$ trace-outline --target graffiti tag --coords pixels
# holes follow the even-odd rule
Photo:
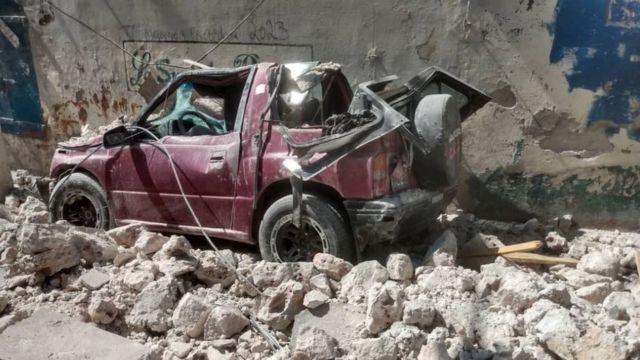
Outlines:
[[[285,41],[289,39],[289,32],[283,21],[274,21],[269,19],[264,22],[264,24],[258,25],[253,21],[248,22],[249,30],[249,39],[252,41]]]
[[[250,54],[240,54],[236,56],[233,62],[233,66],[235,67],[239,67],[243,66],[256,64],[258,63],[260,59],[259,55],[258,55],[254,53]]]
[[[147,51],[143,50],[140,56],[140,50],[136,50],[132,52],[135,58],[131,58],[132,66],[135,72],[131,78],[130,76],[129,82],[131,86],[141,86],[149,72],[149,68],[151,59],[151,53]],[[167,58],[162,58],[154,61],[153,66],[157,69],[158,73],[155,78],[156,82],[160,84],[164,84],[174,78],[177,74],[173,71],[168,69],[165,65],[170,64],[170,60]]]

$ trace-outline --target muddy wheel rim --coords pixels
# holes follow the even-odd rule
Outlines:
[[[71,224],[77,226],[81,226],[93,228],[97,228],[101,224],[102,220],[98,205],[92,197],[82,191],[75,191],[66,193],[59,209],[60,218],[66,220]]]
[[[270,243],[271,251],[276,261],[285,262],[311,261],[316,253],[328,251],[328,242],[326,234],[317,221],[305,216],[302,219],[302,226],[300,230],[292,224],[292,215],[287,215],[276,222],[276,223],[270,234]]]

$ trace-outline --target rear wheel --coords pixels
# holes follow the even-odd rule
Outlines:
[[[107,230],[112,226],[111,213],[104,190],[95,180],[83,173],[74,173],[61,179],[54,188],[51,194],[49,204],[49,210],[52,222],[60,220],[65,220],[73,225]]]
[[[352,262],[355,258],[355,247],[347,221],[337,208],[326,199],[310,194],[303,194],[302,225],[300,229],[292,224],[293,212],[293,197],[289,195],[282,198],[273,203],[266,211],[259,228],[259,245],[263,259],[270,261],[286,262],[311,261],[316,253],[323,251]]]

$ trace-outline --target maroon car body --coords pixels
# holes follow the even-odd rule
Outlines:
[[[290,173],[283,167],[283,161],[293,157],[292,145],[278,129],[282,124],[271,120],[277,117],[267,110],[274,84],[273,72],[279,65],[266,63],[234,69],[195,70],[180,75],[151,101],[137,120],[138,126],[147,126],[163,102],[183,84],[190,83],[197,87],[207,86],[215,91],[234,91],[237,96],[227,101],[238,109],[226,114],[236,115],[226,119],[225,133],[188,136],[175,130],[177,134],[165,134],[160,140],[174,160],[186,195],[208,234],[215,237],[253,244],[257,242],[257,231],[266,209],[276,200],[291,193]],[[334,204],[346,217],[355,239],[363,243],[395,239],[423,230],[431,218],[442,210],[452,198],[455,188],[429,190],[419,186],[411,166],[406,142],[400,131],[389,131],[376,138],[360,144],[323,168],[304,182],[304,193],[313,193]],[[60,180],[72,168],[95,180],[106,193],[113,225],[140,222],[155,230],[170,232],[196,234],[200,231],[185,204],[167,158],[153,141],[136,141],[117,147],[94,149],[91,144],[99,145],[103,138],[86,139],[82,147],[61,145],[56,151],[51,163],[50,176]],[[332,115],[348,112],[354,98],[351,87],[340,71],[334,71],[330,79],[322,80],[322,121]],[[301,142],[321,138],[322,127],[311,124],[287,129],[287,136]],[[458,137],[455,141],[459,153],[460,141]],[[96,152],[87,158],[90,149]]]

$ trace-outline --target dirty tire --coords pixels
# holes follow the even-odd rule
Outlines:
[[[303,194],[303,220],[310,228],[320,227],[323,233],[320,237],[324,237],[323,249],[316,252],[326,252],[349,261],[354,261],[356,257],[354,243],[349,226],[345,218],[330,200],[311,194]],[[263,259],[269,261],[288,261],[274,251],[275,242],[278,237],[278,233],[292,217],[293,205],[293,195],[287,195],[274,202],[266,211],[259,227],[259,247]],[[308,257],[305,261],[312,261]],[[303,247],[308,245],[303,243]]]
[[[413,165],[414,173],[421,186],[431,189],[441,189],[451,187],[456,185],[461,172],[462,152],[461,120],[459,110],[452,96],[447,94],[427,95],[420,101],[415,113],[414,122],[416,134],[423,141],[429,152],[428,155],[416,154]]]
[[[106,194],[98,182],[87,175],[82,173],[74,173],[60,179],[52,191],[49,202],[49,211],[52,223],[61,220],[67,220],[73,225],[97,228],[107,230],[111,227],[113,223],[111,210],[108,204]],[[80,209],[84,209],[80,219],[74,214],[69,216],[69,212],[80,212]],[[94,214],[95,220],[95,224],[90,224],[91,214]],[[69,204],[72,198],[76,200],[76,203]]]

